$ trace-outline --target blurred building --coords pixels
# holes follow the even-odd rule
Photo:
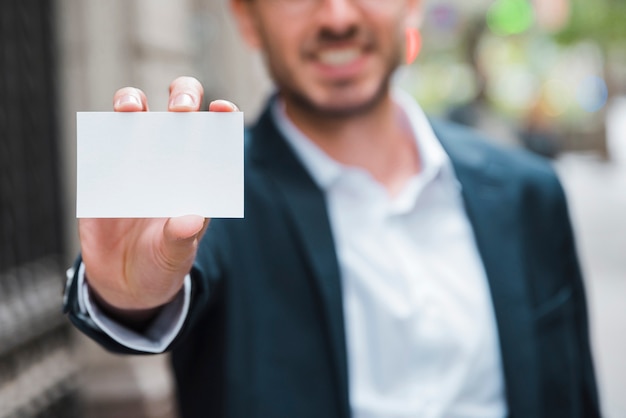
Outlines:
[[[69,327],[60,310],[63,276],[63,222],[57,121],[56,54],[51,39],[54,33],[53,6],[50,1],[3,0],[0,4],[0,417],[48,417],[53,416],[78,417],[76,387],[73,378],[78,367],[72,360]]]

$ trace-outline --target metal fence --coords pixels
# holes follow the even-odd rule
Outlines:
[[[0,5],[0,417],[78,417],[73,378],[77,366],[72,358],[70,333],[60,310],[63,276],[62,264],[63,234],[57,142],[55,83],[55,46],[53,32],[52,0],[1,0]]]

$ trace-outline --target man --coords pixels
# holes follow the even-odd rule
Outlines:
[[[460,127],[429,123],[415,102],[390,88],[390,77],[402,61],[405,30],[419,21],[419,0],[231,0],[231,4],[245,40],[262,51],[278,92],[246,138],[245,220],[206,220],[192,216],[169,219],[114,220],[84,219],[79,222],[82,254],[73,271],[66,306],[73,323],[109,350],[125,353],[172,351],[182,417],[280,417],[591,417],[600,415],[589,345],[584,291],[562,189],[549,165],[533,157],[495,149]],[[180,78],[171,83],[170,111],[196,111],[201,101],[202,88],[194,78]],[[116,111],[142,111],[148,108],[144,94],[126,87],[114,95]],[[211,102],[210,111],[236,111],[229,102]]]

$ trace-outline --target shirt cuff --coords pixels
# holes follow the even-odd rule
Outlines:
[[[188,274],[184,279],[183,287],[173,300],[163,307],[161,311],[148,328],[141,334],[120,324],[109,317],[100,309],[91,296],[88,284],[85,279],[85,266],[81,262],[77,276],[78,284],[78,302],[80,311],[84,314],[88,314],[93,321],[101,330],[118,343],[130,349],[150,353],[163,353],[179,333],[188,314],[191,296],[191,278]]]

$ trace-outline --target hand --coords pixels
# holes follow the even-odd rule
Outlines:
[[[207,227],[210,220],[199,216],[191,215],[166,219],[80,219],[78,224],[82,256],[86,271],[86,278],[95,297],[105,310],[119,319],[137,323],[152,317],[159,307],[170,301],[181,289],[184,279],[190,270],[197,251],[198,243]],[[176,112],[198,111],[203,98],[203,88],[197,79],[189,77],[179,77],[170,86],[168,110]],[[114,110],[122,112],[148,111],[147,98],[141,90],[127,86],[117,91],[114,96]],[[209,107],[210,111],[224,112],[237,111],[236,105],[225,101],[213,101]]]

